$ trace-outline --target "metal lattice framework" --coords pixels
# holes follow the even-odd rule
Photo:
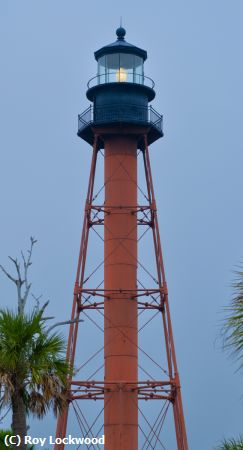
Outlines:
[[[162,367],[161,362],[155,360],[136,343],[130,343],[138,346],[139,350],[156,365],[161,375],[159,379],[150,376],[150,368],[141,367],[142,372],[150,378],[131,381],[109,382],[94,378],[102,367],[100,367],[87,379],[76,379],[83,366],[87,363],[98,353],[104,351],[105,344],[80,367],[76,371],[76,376],[69,380],[69,400],[75,414],[82,436],[93,436],[93,427],[102,416],[105,402],[109,400],[114,392],[136,392],[138,401],[160,401],[161,407],[154,423],[147,419],[139,405],[138,410],[147,427],[146,434],[139,423],[138,427],[144,440],[142,449],[149,449],[166,448],[161,439],[166,416],[171,406],[173,411],[177,449],[182,450],[188,449],[182,402],[179,376],[177,366],[168,298],[168,292],[165,275],[155,199],[146,133],[142,137],[144,141],[140,151],[142,156],[146,182],[145,204],[139,205],[114,206],[110,207],[105,204],[95,204],[97,195],[93,195],[98,154],[103,154],[96,143],[103,137],[96,133],[94,141],[93,151],[80,248],[74,292],[69,335],[67,349],[67,359],[71,365],[75,367],[78,332],[80,318],[89,318],[103,333],[103,328],[96,321],[92,315],[86,315],[95,311],[105,319],[104,302],[110,298],[115,299],[123,298],[126,294],[137,304],[138,316],[149,311],[153,315],[140,327],[139,332],[143,330],[156,316],[161,315],[165,346],[160,350],[165,353],[166,368]],[[139,242],[147,231],[152,232],[156,272],[151,274],[146,267],[145,261],[136,260],[136,264],[149,275],[153,282],[153,286],[147,286],[141,280],[137,280],[138,284],[136,291],[127,289],[104,289],[101,282],[99,286],[87,287],[87,283],[95,272],[104,264],[104,260],[93,268],[92,272],[87,277],[86,270],[86,264],[90,231],[93,230],[104,241],[97,228],[105,226],[104,219],[108,215],[125,213],[135,215],[137,219],[137,226],[146,228],[138,240]],[[92,424],[89,424],[80,406],[83,400],[103,400],[103,406]],[[58,419],[56,437],[65,438],[67,430],[68,407]],[[120,239],[116,247],[124,246],[124,250],[129,253],[129,250]],[[86,448],[102,448],[91,444]],[[117,327],[117,334],[125,332]],[[59,444],[55,449],[65,447]],[[107,392],[111,396],[106,400]],[[122,168],[122,160],[118,165]]]

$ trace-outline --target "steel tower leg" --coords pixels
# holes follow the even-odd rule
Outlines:
[[[83,226],[81,240],[78,263],[75,283],[71,316],[66,358],[69,363],[71,368],[74,366],[74,362],[76,349],[80,312],[80,307],[81,297],[78,289],[83,285],[88,242],[89,230],[90,209],[89,207],[92,203],[94,184],[97,156],[97,142],[98,136],[95,136],[93,148],[93,152],[88,186]],[[56,438],[65,438],[66,434],[68,417],[69,401],[66,408],[59,416],[58,415],[56,433]],[[62,444],[55,444],[54,450],[63,450],[65,446],[62,442]],[[72,377],[68,381],[69,389],[71,389]]]
[[[188,450],[188,445],[182,401],[179,375],[177,365],[173,336],[171,320],[168,299],[168,293],[164,267],[158,222],[157,211],[153,185],[151,168],[146,134],[144,137],[145,148],[144,153],[144,164],[148,195],[151,207],[151,211],[153,211],[153,236],[159,284],[161,289],[165,288],[165,293],[161,295],[161,308],[163,327],[165,339],[168,365],[171,384],[174,388],[173,409],[176,435],[178,450]]]

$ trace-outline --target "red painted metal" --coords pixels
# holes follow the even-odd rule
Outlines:
[[[182,403],[180,381],[177,366],[168,299],[168,293],[165,275],[155,199],[147,140],[147,130],[135,128],[127,133],[119,127],[107,133],[107,129],[94,130],[95,136],[81,242],[74,293],[67,352],[67,360],[74,365],[80,315],[86,311],[96,310],[104,313],[104,356],[105,374],[103,380],[69,380],[69,402],[101,399],[104,403],[105,450],[138,450],[138,400],[147,400],[168,401],[173,407],[177,450],[188,450],[188,445]],[[138,310],[156,311],[161,313],[167,363],[168,380],[138,380]],[[90,228],[98,226],[104,226],[104,288],[85,288],[85,268]],[[144,264],[138,261],[138,242],[137,231],[139,225],[151,227],[153,237],[156,266],[156,287],[137,288],[137,267]],[[105,202],[101,205],[95,205],[93,199],[94,183],[98,151],[97,146],[98,139],[104,140],[105,192]],[[138,205],[137,196],[137,152],[138,142],[142,137],[144,144],[142,149],[146,182],[148,205]],[[56,437],[65,438],[67,430],[68,408],[58,417]],[[56,445],[55,450],[64,448],[63,444]],[[83,301],[87,296],[92,299],[89,303]],[[152,301],[155,295],[159,297],[159,302]]]
[[[136,390],[132,391],[125,389],[126,384],[132,381],[137,383],[138,375],[138,333],[137,304],[132,297],[136,293],[137,281],[137,221],[136,214],[131,214],[131,207],[127,208],[128,198],[130,204],[133,208],[137,208],[137,143],[135,137],[114,135],[105,140],[105,205],[114,210],[109,214],[105,214],[104,225],[105,229],[104,240],[104,282],[105,292],[111,290],[120,291],[119,295],[110,294],[109,298],[105,297],[104,306],[105,319],[104,324],[104,340],[105,382],[117,383],[116,389],[108,393],[105,389],[104,396],[105,405],[104,414],[104,427],[107,450],[117,449],[138,448],[138,394]],[[122,214],[116,214],[113,207],[122,206]]]

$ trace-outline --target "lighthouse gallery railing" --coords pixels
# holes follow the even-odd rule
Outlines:
[[[86,127],[91,124],[97,125],[106,123],[115,123],[120,122],[125,123],[126,121],[130,123],[133,122],[144,124],[152,125],[162,132],[163,130],[163,116],[158,113],[151,105],[149,107],[145,107],[137,105],[125,105],[105,105],[101,107],[93,107],[92,105],[79,115],[78,116],[78,131],[80,132]]]

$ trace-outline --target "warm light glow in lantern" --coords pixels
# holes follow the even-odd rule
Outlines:
[[[116,73],[116,80],[120,82],[125,82],[127,79],[127,73],[125,69],[121,67],[120,68]]]

